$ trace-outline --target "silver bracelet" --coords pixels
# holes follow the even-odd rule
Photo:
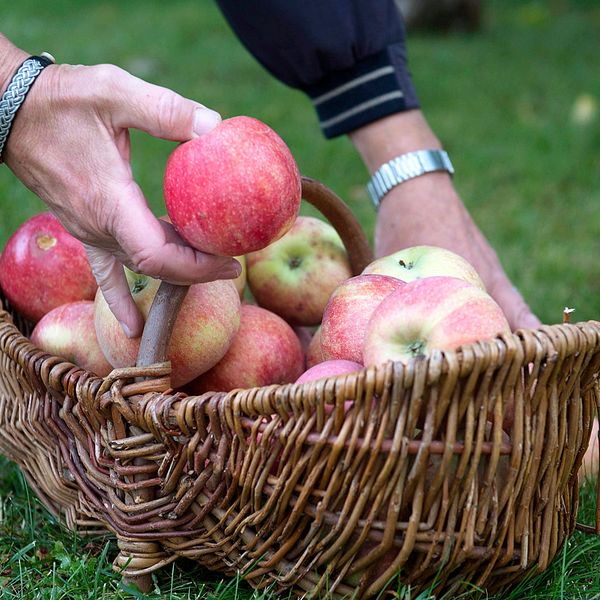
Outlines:
[[[25,60],[17,70],[12,78],[0,100],[0,162],[2,162],[2,154],[11,130],[12,125],[17,112],[23,103],[36,78],[46,66],[55,62],[54,58],[48,53],[44,52],[39,56],[32,56]]]
[[[407,153],[399,156],[382,165],[373,175],[370,181],[367,185],[367,189],[376,210],[378,210],[382,199],[391,189],[403,182],[433,171],[447,171],[451,176],[454,172],[454,168],[446,152],[442,150],[432,149],[430,150],[421,150]]]

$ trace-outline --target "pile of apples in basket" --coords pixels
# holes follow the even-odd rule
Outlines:
[[[445,249],[424,246],[408,248],[375,261],[353,278],[347,254],[337,231],[323,220],[298,215],[301,199],[301,177],[291,153],[280,137],[262,122],[245,116],[225,120],[210,133],[176,147],[167,164],[164,181],[166,211],[174,229],[188,244],[207,253],[236,257],[244,268],[237,280],[222,280],[191,285],[175,324],[169,351],[173,387],[193,394],[313,380],[348,373],[390,360],[407,362],[434,349],[449,349],[511,331],[502,310],[487,293],[475,269],[463,258]],[[103,377],[114,368],[134,365],[141,340],[126,336],[96,285],[82,244],[70,235],[51,213],[42,213],[28,220],[11,236],[0,258],[0,286],[6,298],[23,316],[36,324],[30,339],[38,347]],[[132,295],[141,313],[146,317],[160,281],[126,269]]]

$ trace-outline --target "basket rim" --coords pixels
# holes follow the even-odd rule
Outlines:
[[[289,393],[295,390],[306,392],[331,386],[361,377],[367,385],[381,379],[388,380],[390,376],[403,381],[403,387],[410,387],[416,376],[425,376],[427,385],[433,384],[453,369],[457,370],[457,376],[462,377],[469,373],[475,361],[480,361],[480,369],[499,369],[507,358],[518,352],[522,354],[520,361],[523,365],[541,360],[560,360],[578,353],[585,343],[597,346],[600,353],[600,321],[589,320],[573,323],[543,325],[536,329],[519,329],[508,334],[504,333],[490,340],[480,341],[461,346],[453,350],[435,350],[427,355],[419,356],[407,363],[389,361],[380,365],[366,366],[354,373],[328,376],[317,380],[301,383],[271,384],[267,386],[248,388],[237,388],[228,392],[210,391],[198,396],[184,395],[204,399],[217,395],[221,398],[251,395],[259,391],[277,392],[282,389]],[[76,365],[59,356],[55,356],[36,347],[16,325],[9,309],[4,307],[4,298],[0,295],[0,347],[23,368],[35,366],[35,372],[43,379],[46,386],[59,393],[73,391],[74,379],[87,381],[87,385],[107,389],[107,385],[120,381],[124,384],[129,380],[139,377],[154,377],[164,384],[161,389],[148,390],[165,392],[172,389],[168,384],[170,365],[169,361],[144,367],[115,368],[109,375],[103,378]],[[11,346],[18,350],[10,352],[7,341],[12,340]]]

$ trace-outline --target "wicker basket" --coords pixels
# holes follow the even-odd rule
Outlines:
[[[578,501],[577,471],[586,448],[599,397],[597,375],[600,369],[600,326],[594,323],[556,325],[517,333],[450,352],[437,352],[408,366],[392,364],[302,385],[283,385],[190,397],[169,390],[169,364],[162,361],[174,314],[169,301],[179,301],[186,290],[165,287],[153,305],[137,367],[115,370],[104,380],[36,349],[25,336],[29,326],[6,305],[0,312],[0,451],[19,464],[41,501],[70,527],[85,533],[107,528],[117,536],[120,552],[114,565],[144,588],[151,572],[183,556],[231,576],[241,571],[252,586],[289,590],[312,597],[374,597],[400,578],[420,590],[432,585],[457,592],[472,584],[499,591],[533,569],[544,570],[574,528]],[[371,257],[363,232],[345,207],[321,184],[304,178],[303,197],[315,203],[340,231],[357,273]],[[502,421],[511,406],[515,416],[508,436],[502,432]]]

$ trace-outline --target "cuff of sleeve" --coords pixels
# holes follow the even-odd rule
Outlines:
[[[397,112],[418,108],[419,104],[406,64],[405,50],[403,44],[393,44],[376,54],[359,61],[351,68],[335,72],[324,80],[306,90],[317,111],[321,128],[326,138],[332,138],[349,132],[376,120]]]

